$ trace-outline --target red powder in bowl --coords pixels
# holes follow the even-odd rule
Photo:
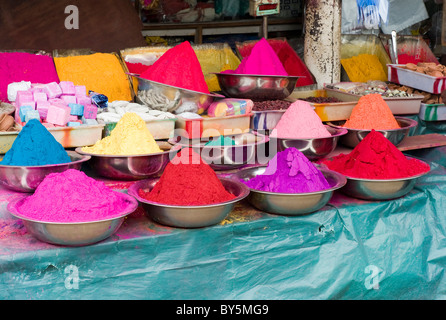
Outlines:
[[[391,179],[406,178],[428,172],[430,168],[427,164],[419,160],[412,158],[408,158],[380,132],[373,130],[348,154],[341,154],[330,160],[322,162],[330,169],[338,172],[346,176],[354,178],[375,179]]]
[[[154,202],[171,205],[191,206],[202,205],[208,205],[232,200],[236,197],[226,190],[214,171],[208,164],[204,163],[201,157],[191,149],[187,148],[180,151],[172,161],[168,163],[160,179],[151,191],[140,189],[138,193],[140,197]]]
[[[186,41],[168,50],[148,68],[139,77],[149,80],[181,88],[204,93],[209,94],[209,90],[203,74],[201,66],[195,52],[189,42]]]

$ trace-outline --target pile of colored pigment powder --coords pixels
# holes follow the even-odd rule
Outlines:
[[[44,84],[54,82],[59,83],[59,78],[51,56],[45,55],[34,54],[23,52],[2,52],[0,55],[0,101],[8,102],[7,88],[9,84],[15,82],[28,81],[32,83],[42,83]]]
[[[354,178],[375,179],[390,179],[405,178],[428,172],[430,169],[428,165],[414,158],[409,159],[380,132],[373,130],[348,154],[340,154],[331,160],[327,160],[322,162],[330,169],[338,172],[346,176]]]
[[[39,166],[53,164],[69,163],[72,161],[64,148],[54,137],[48,130],[47,128],[43,126],[39,120],[35,119],[31,119],[26,124],[19,132],[11,147],[6,153],[3,159],[0,163],[1,165],[22,166]]]
[[[261,38],[252,49],[250,54],[242,60],[236,70],[227,70],[222,73],[244,74],[249,75],[266,75],[285,76],[289,76],[285,69],[282,63],[274,50],[265,38]]]
[[[351,82],[366,82],[370,80],[376,80],[387,81],[387,77],[383,66],[379,60],[378,56],[371,54],[361,54],[345,59],[341,59],[341,63],[345,70]]]
[[[129,202],[122,194],[109,188],[102,182],[89,177],[84,173],[78,170],[70,169],[60,173],[52,173],[46,176],[36,189],[33,195],[28,197],[17,207],[17,211],[24,217],[35,220],[45,222],[58,222],[62,223],[71,222],[86,222],[95,221],[112,218],[120,215],[123,211],[129,207]]]
[[[373,129],[378,130],[385,130],[398,129],[400,127],[388,105],[380,94],[376,93],[377,94],[369,94],[362,96],[352,110],[349,118],[342,127],[356,129],[369,130]]]
[[[234,145],[236,144],[234,140],[231,138],[227,136],[217,136],[219,137],[208,141],[205,145],[206,146],[227,146]]]
[[[148,128],[145,121],[138,115],[132,112],[126,112],[117,123],[115,127],[111,132],[110,135],[100,140],[90,147],[83,147],[82,151],[93,154],[116,155],[129,155],[148,154],[162,152]]]
[[[87,92],[92,91],[105,95],[110,102],[117,100],[131,101],[132,97],[130,83],[128,78],[121,63],[116,55],[109,53],[93,53],[95,54],[61,57],[54,57],[54,62],[60,81],[69,81],[74,83],[74,85],[85,85]]]
[[[186,41],[168,50],[140,75],[140,77],[149,80],[181,88],[204,93],[209,94],[209,90],[199,61],[195,52],[189,42]]]
[[[319,117],[308,102],[299,100],[297,100],[291,104],[282,116],[276,126],[272,131],[270,135],[271,137],[295,139],[318,138],[332,137],[330,133],[324,125]]]
[[[201,157],[190,148],[184,148],[167,165],[160,179],[151,191],[147,191],[142,189],[138,190],[139,196],[150,201],[170,205],[192,206],[201,205],[208,205],[232,200],[236,197],[226,190],[214,171],[208,164],[204,163]]]
[[[247,181],[242,180],[249,188],[268,192],[289,193],[305,193],[321,191],[330,188],[330,185],[320,170],[298,150],[294,148],[288,148],[283,151],[277,153],[273,159],[268,162],[268,165],[264,173],[253,178]]]

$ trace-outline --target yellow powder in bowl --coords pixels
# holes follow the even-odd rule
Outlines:
[[[354,107],[349,118],[342,127],[353,129],[370,130],[374,129],[377,130],[388,130],[401,128],[400,126],[386,102],[380,94],[368,94],[361,97],[358,102]]]
[[[117,123],[115,127],[111,132],[110,135],[97,142],[92,147],[83,147],[82,151],[93,154],[114,155],[131,155],[148,154],[162,152],[146,125],[145,121],[138,115],[135,113],[129,112],[124,114],[122,118]]]
[[[116,55],[109,53],[96,53],[88,55],[71,56],[63,57],[54,57],[54,62],[60,81],[70,81],[77,85],[85,85],[88,93],[89,90],[106,95],[110,102],[117,100],[131,101],[132,97],[130,83],[121,63]]]
[[[347,59],[341,59],[341,63],[349,78],[350,82],[366,82],[370,80],[377,80],[386,81],[387,77],[383,66],[376,55],[370,54],[360,54]]]

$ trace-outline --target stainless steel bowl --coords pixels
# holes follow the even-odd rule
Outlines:
[[[234,140],[235,145],[213,146],[206,146],[206,144],[211,139],[205,138],[197,141],[197,139],[192,140],[179,137],[177,142],[171,141],[175,143],[174,148],[179,151],[183,148],[191,148],[200,155],[204,162],[208,164],[213,170],[229,170],[241,167],[247,164],[255,164],[257,152],[262,147],[261,154],[264,156],[269,138],[262,134],[254,132],[248,132],[246,133],[226,136]]]
[[[296,86],[299,76],[285,76],[263,75],[251,75],[224,73],[215,73],[217,77],[221,91],[228,97],[235,98],[250,99],[255,101],[274,100],[281,100],[286,98],[292,94]]]
[[[153,221],[168,226],[182,228],[199,228],[214,225],[225,219],[233,209],[236,203],[248,196],[249,192],[249,188],[240,182],[224,178],[220,178],[220,180],[227,191],[236,196],[233,200],[215,204],[194,206],[184,206],[163,204],[149,201],[140,197],[138,191],[139,189],[151,190],[159,179],[151,179],[135,182],[128,190],[128,194],[133,196],[141,203],[147,214]]]
[[[402,197],[409,193],[414,187],[418,178],[428,173],[429,172],[427,172],[411,177],[396,179],[364,179],[360,178],[346,177],[347,181],[346,185],[340,190],[345,194],[352,197],[367,200],[389,200]]]
[[[146,105],[154,109],[163,111],[174,112],[179,109],[183,105],[196,105],[197,110],[205,111],[216,98],[225,98],[221,95],[212,93],[208,94],[169,85],[145,79],[135,74],[128,73],[130,75],[138,80],[138,91],[136,95],[136,102]]]
[[[292,147],[297,149],[305,155],[309,160],[314,161],[322,158],[334,151],[338,143],[338,140],[348,133],[347,129],[340,127],[333,127],[325,125],[326,129],[331,133],[331,137],[321,138],[297,139],[287,138],[269,137],[270,139],[269,143],[274,145],[275,143],[278,152],[284,151],[286,149]]]
[[[62,172],[71,169],[75,169],[80,170],[83,163],[91,159],[91,157],[87,155],[82,155],[73,151],[67,151],[71,161],[70,163],[55,164],[38,166],[19,166],[1,165],[0,161],[0,182],[6,187],[15,191],[24,192],[33,192],[48,174],[53,173]]]
[[[346,178],[342,175],[334,171],[323,168],[319,169],[327,180],[331,187],[328,189],[315,192],[305,193],[295,193],[293,194],[262,191],[250,188],[250,193],[247,199],[254,207],[262,211],[275,214],[291,216],[296,216],[309,214],[317,211],[326,205],[331,198],[334,191],[343,187],[346,183]],[[243,169],[232,175],[231,179],[248,181],[256,176],[264,173],[266,166],[260,166],[251,168]]]
[[[89,163],[93,170],[99,175],[103,177],[120,180],[136,180],[154,177],[159,177],[162,173],[165,167],[173,155],[171,150],[156,153],[139,155],[106,155],[89,153],[82,151],[82,146],[75,149],[78,153],[92,157]]]
[[[397,146],[409,135],[410,130],[418,125],[418,122],[409,118],[403,117],[395,116],[396,121],[398,122],[401,128],[388,130],[374,130],[382,133],[391,143]],[[342,137],[339,142],[344,145],[348,147],[353,148],[357,146],[362,139],[364,139],[371,130],[366,130],[346,128],[348,131],[348,133]],[[346,121],[344,119],[343,121],[327,122],[327,125],[337,128],[345,128],[343,126]]]
[[[122,193],[122,195],[128,203],[127,209],[112,218],[87,222],[73,222],[67,223],[38,221],[27,218],[25,214],[18,212],[17,208],[27,196],[18,198],[8,204],[7,209],[14,217],[21,219],[28,232],[41,241],[57,245],[68,246],[84,246],[99,242],[107,238],[116,232],[119,228],[127,215],[135,211],[138,206],[137,200],[129,195]]]

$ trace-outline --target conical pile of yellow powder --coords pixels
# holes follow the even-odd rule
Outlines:
[[[122,118],[117,123],[115,127],[111,132],[110,135],[97,142],[92,147],[83,147],[82,151],[95,154],[114,155],[131,155],[146,154],[162,152],[152,135],[148,129],[144,120],[140,116],[135,113],[128,112],[124,114]]]

